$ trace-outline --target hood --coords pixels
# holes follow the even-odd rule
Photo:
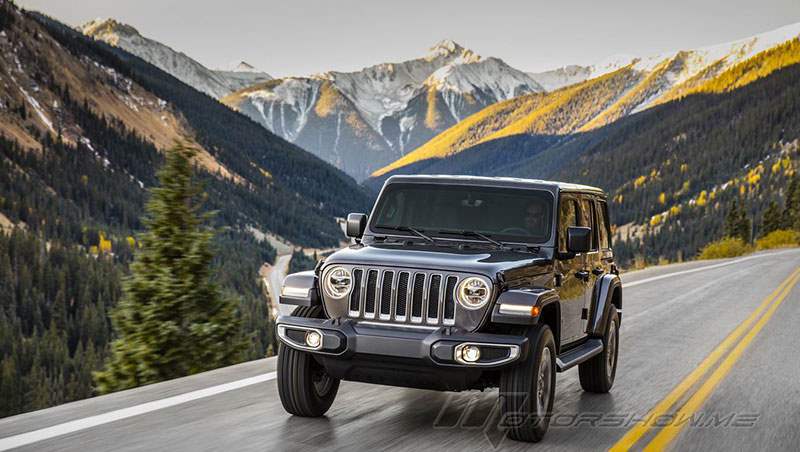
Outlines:
[[[325,266],[336,264],[353,264],[369,266],[382,266],[451,271],[481,274],[494,280],[497,273],[521,267],[528,267],[548,264],[551,260],[545,251],[532,253],[484,248],[460,249],[456,247],[447,247],[424,245],[378,244],[365,245],[357,244],[335,252],[325,260]]]

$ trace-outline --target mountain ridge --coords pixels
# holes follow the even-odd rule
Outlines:
[[[98,18],[79,26],[78,30],[90,37],[103,41],[113,46],[119,47],[143,59],[165,71],[191,86],[215,98],[219,98],[252,84],[272,79],[269,74],[259,71],[245,62],[241,62],[231,70],[216,70],[210,69],[183,53],[175,50],[160,42],[141,35],[137,29],[128,24],[122,23],[112,18]],[[245,70],[237,69],[244,63],[249,69]]]
[[[485,58],[451,40],[443,40],[436,44],[423,57],[396,63],[382,63],[351,72],[329,71],[305,77],[287,77],[245,88],[222,99],[223,103],[242,112],[267,128],[342,169],[358,179],[364,178],[374,169],[393,160],[484,106],[528,92],[537,92],[543,89],[526,74],[509,66],[498,58]]]
[[[522,133],[565,134],[586,131],[608,124],[626,116],[689,94],[720,77],[732,68],[749,60],[764,52],[794,40],[800,36],[800,22],[740,40],[689,50],[665,53],[645,58],[623,56],[613,57],[590,69],[575,67],[568,73],[555,73],[547,82],[551,85],[573,73],[581,77],[587,74],[593,77],[543,94],[527,94],[505,102],[501,111],[495,106],[491,106],[467,118],[396,161],[374,172],[371,177],[382,176],[405,165],[429,158],[444,158],[486,141]],[[598,110],[598,99],[614,100]],[[608,82],[617,79],[618,83],[597,83],[598,79]]]

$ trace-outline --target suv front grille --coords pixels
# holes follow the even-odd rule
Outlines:
[[[454,290],[461,276],[426,271],[370,268],[354,268],[352,272],[353,278],[353,288],[348,299],[348,316],[352,318],[387,321],[398,323],[406,323],[449,326],[454,324],[455,310]]]

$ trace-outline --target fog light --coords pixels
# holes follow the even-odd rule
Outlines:
[[[316,331],[307,331],[305,337],[305,342],[308,347],[316,349],[320,347],[322,342],[322,337],[320,333]]]
[[[481,353],[479,347],[474,345],[468,345],[463,347],[461,353],[462,360],[466,362],[472,363],[476,362],[480,359]]]

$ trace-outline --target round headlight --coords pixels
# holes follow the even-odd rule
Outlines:
[[[350,291],[352,284],[352,280],[350,271],[342,267],[335,267],[326,273],[323,283],[324,290],[327,295],[333,298],[338,299],[345,297]]]
[[[489,301],[491,293],[491,289],[488,282],[484,278],[474,277],[468,277],[461,281],[456,290],[456,297],[460,305],[467,309],[478,309],[482,307]]]

